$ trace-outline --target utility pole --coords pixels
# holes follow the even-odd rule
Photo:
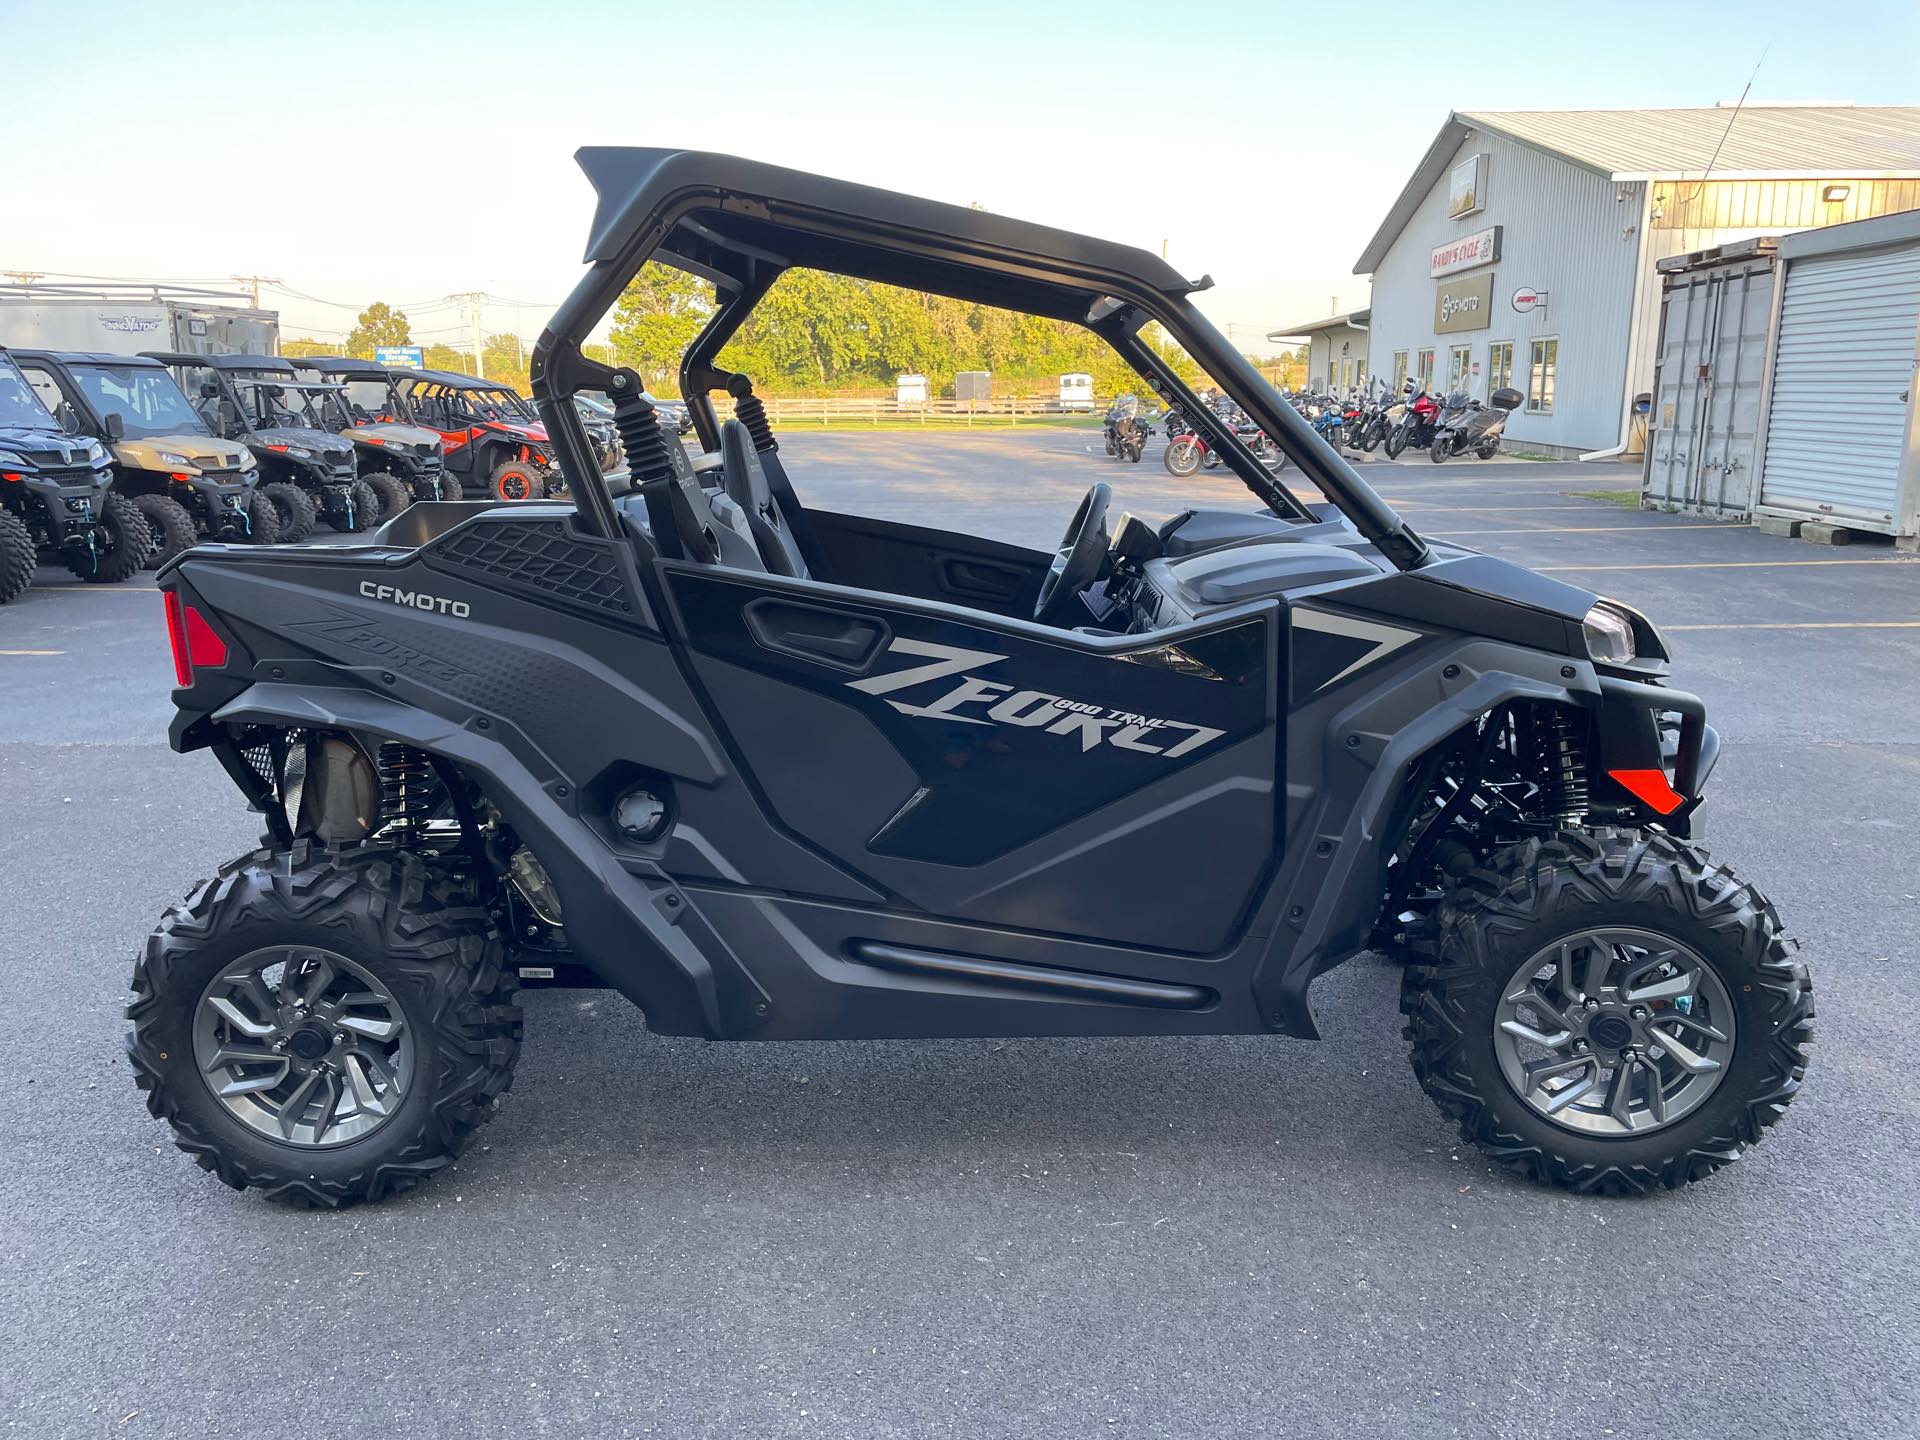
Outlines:
[[[257,309],[261,308],[260,288],[264,284],[281,285],[285,282],[278,277],[270,277],[258,275],[232,275],[231,279],[238,283],[245,284],[250,287],[253,308]]]
[[[476,377],[484,379],[484,367],[483,363],[484,345],[482,330],[482,310],[483,292],[461,292],[447,297],[453,300],[466,302],[469,309],[469,322]]]

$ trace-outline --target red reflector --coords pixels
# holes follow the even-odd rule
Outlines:
[[[178,686],[184,688],[192,685],[194,668],[218,668],[224,666],[228,658],[228,647],[194,607],[184,603],[178,592],[169,591],[165,597],[169,640]]]
[[[1664,771],[1659,769],[1620,769],[1607,771],[1609,776],[1655,812],[1662,815],[1670,814],[1685,803],[1685,797],[1673,789]]]
[[[178,688],[187,688],[192,682],[191,667],[189,661],[182,615],[183,604],[177,592],[169,591],[163,597],[164,601],[168,636]]]

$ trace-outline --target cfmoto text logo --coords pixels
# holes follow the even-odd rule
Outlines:
[[[1033,689],[1024,689],[961,672],[1002,662],[1007,656],[897,637],[888,646],[889,653],[925,658],[927,663],[848,682],[849,687],[881,698],[916,687],[959,678],[943,694],[922,704],[888,698],[885,703],[904,715],[977,725],[1005,725],[1038,729],[1047,734],[1078,738],[1083,753],[1102,745],[1171,758],[1184,757],[1223,735],[1225,731],[1188,722],[1146,716]]]
[[[389,602],[406,607],[464,618],[470,615],[470,607],[467,602],[434,596],[424,592],[401,589],[368,581],[361,581],[358,592],[366,598]]]

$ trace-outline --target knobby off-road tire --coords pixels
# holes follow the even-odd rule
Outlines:
[[[1814,1013],[1809,976],[1768,899],[1696,848],[1660,833],[1571,830],[1504,849],[1457,882],[1427,930],[1413,941],[1415,963],[1404,973],[1402,1003],[1415,1076],[1467,1139],[1502,1164],[1531,1178],[1585,1192],[1633,1194],[1688,1184],[1735,1160],[1784,1114],[1804,1075]],[[1644,931],[1687,948],[1718,981],[1730,1006],[1732,1046],[1716,1085],[1695,1108],[1647,1134],[1586,1134],[1556,1123],[1525,1102],[1503,1072],[1494,1045],[1498,1011],[1519,967],[1575,932],[1615,927]]]
[[[172,1125],[178,1146],[232,1188],[257,1188],[273,1199],[330,1207],[382,1198],[406,1190],[452,1163],[510,1085],[523,1029],[503,946],[486,912],[415,856],[377,849],[330,850],[301,841],[292,851],[261,851],[236,859],[164,915],[134,969],[128,1052],[151,1113]],[[357,966],[390,996],[411,1042],[410,1071],[397,1105],[367,1133],[335,1145],[284,1143],[243,1122],[216,1094],[196,1047],[196,1019],[217,980],[273,946],[329,952]]]
[[[517,461],[508,461],[497,467],[492,473],[490,482],[494,498],[511,502],[545,499],[545,483],[536,467]]]
[[[31,534],[23,522],[9,510],[0,507],[0,604],[8,603],[26,591],[31,584],[37,567],[37,553]]]
[[[166,496],[149,494],[132,497],[132,503],[146,522],[152,542],[142,568],[155,569],[197,543],[198,533],[193,518],[182,504]]]
[[[123,582],[139,572],[154,542],[150,531],[140,512],[126,496],[110,491],[102,497],[99,515],[99,529],[105,533],[96,539],[96,547],[91,552],[72,545],[62,547],[61,556],[68,569],[78,578],[89,583],[109,584]]]
[[[345,533],[362,533],[375,527],[382,517],[380,497],[365,480],[355,479],[348,487],[350,513],[329,521],[335,530]]]
[[[378,521],[385,522],[409,506],[413,500],[413,494],[409,486],[389,472],[377,472],[364,477],[365,484],[371,488],[378,501]]]
[[[278,543],[282,540],[279,512],[270,499],[260,494],[255,494],[247,501],[248,533],[248,543],[265,545]]]
[[[290,481],[269,482],[258,488],[258,494],[274,507],[278,520],[278,543],[302,543],[314,532],[318,517],[314,501],[305,491]]]

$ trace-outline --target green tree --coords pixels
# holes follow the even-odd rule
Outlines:
[[[712,287],[690,274],[656,262],[647,263],[616,303],[610,336],[613,361],[633,368],[655,392],[674,389],[680,359],[715,308]]]
[[[308,337],[300,337],[281,341],[280,352],[285,357],[294,358],[335,353],[338,347],[333,344]]]
[[[358,358],[371,359],[377,347],[406,345],[411,343],[409,322],[404,312],[394,310],[383,301],[375,301],[360,313],[356,325],[347,338],[348,354]]]
[[[466,373],[472,373],[471,355],[445,343],[437,343],[427,347],[424,356],[425,368]]]

